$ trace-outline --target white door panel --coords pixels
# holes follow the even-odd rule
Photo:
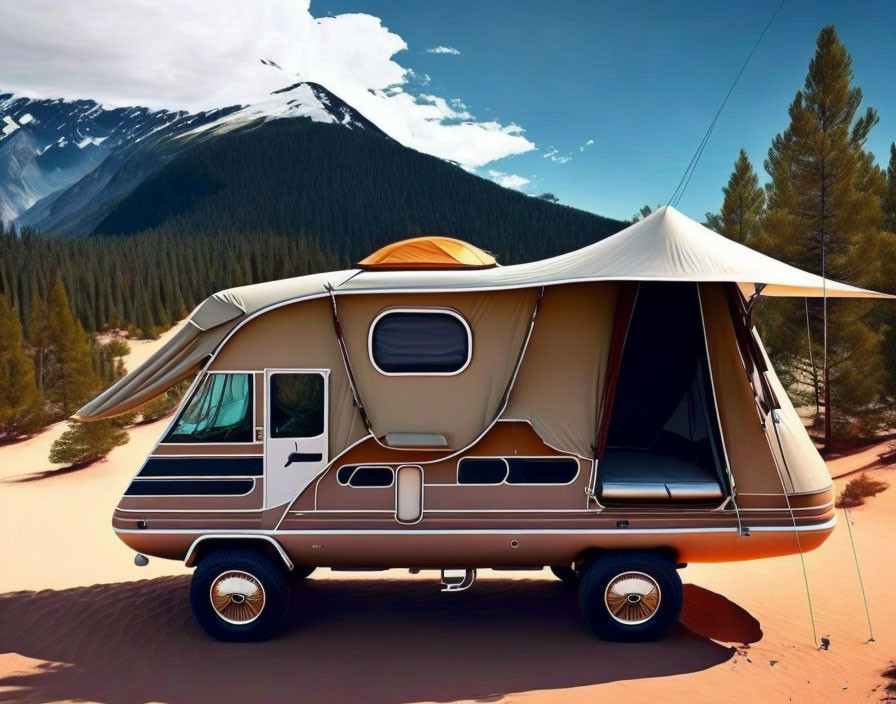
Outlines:
[[[312,369],[267,369],[265,373],[265,508],[273,508],[290,502],[310,484],[328,464],[328,370]]]

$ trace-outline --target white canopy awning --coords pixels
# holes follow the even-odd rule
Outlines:
[[[842,283],[806,272],[769,257],[714,232],[669,206],[664,206],[647,217],[614,235],[584,248],[548,259],[524,264],[473,271],[416,271],[362,272],[337,288],[341,291],[360,291],[370,289],[425,290],[537,286],[577,281],[621,280],[642,281],[728,282],[739,284],[746,294],[752,294],[757,284],[764,284],[763,296],[886,298],[891,296]]]

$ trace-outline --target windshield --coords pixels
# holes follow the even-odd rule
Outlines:
[[[252,381],[249,374],[223,374],[211,373],[203,380],[164,441],[168,443],[185,443],[252,442]]]

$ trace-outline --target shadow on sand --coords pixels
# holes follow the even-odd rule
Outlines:
[[[41,661],[33,667],[0,678],[0,701],[38,702],[67,699],[107,702],[164,701],[172,704],[229,701],[401,702],[422,700],[493,699],[510,692],[583,686],[624,679],[655,677],[699,671],[727,661],[736,651],[709,638],[739,641],[761,637],[760,624],[742,609],[721,596],[687,584],[684,621],[697,623],[700,636],[679,623],[662,642],[624,645],[598,641],[583,630],[574,593],[558,582],[543,580],[482,580],[468,593],[443,595],[434,580],[331,580],[324,574],[295,588],[290,622],[284,634],[273,641],[246,645],[211,642],[193,621],[187,601],[188,577],[175,577],[57,591],[23,592],[0,595],[0,653],[13,652]],[[717,611],[710,619],[687,616],[708,605]],[[728,632],[713,635],[720,624],[727,624]]]

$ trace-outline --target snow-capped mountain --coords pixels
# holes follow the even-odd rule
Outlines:
[[[124,194],[193,141],[247,128],[270,120],[303,118],[386,136],[372,123],[322,86],[311,83],[298,83],[273,93],[268,100],[250,106],[232,106],[202,113],[148,109],[144,107],[106,107],[91,100],[31,99],[0,93],[0,221],[36,226],[47,231],[87,232],[102,216],[104,205]],[[93,209],[95,216],[83,215]]]

